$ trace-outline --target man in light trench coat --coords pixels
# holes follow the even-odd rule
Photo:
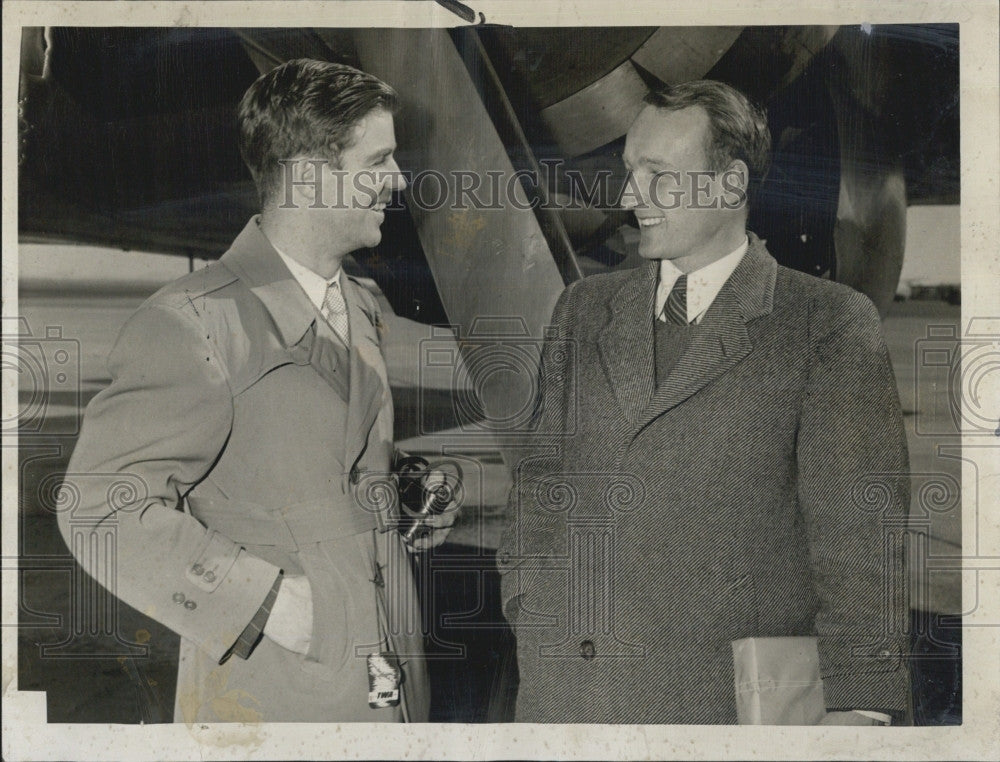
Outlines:
[[[906,721],[909,706],[902,537],[908,503],[907,451],[896,387],[877,312],[869,299],[845,286],[778,266],[760,239],[746,230],[746,196],[767,168],[770,139],[765,116],[741,94],[720,82],[683,83],[651,94],[627,134],[623,158],[631,177],[622,200],[637,216],[644,267],[582,279],[566,288],[553,312],[553,336],[543,352],[539,451],[519,465],[510,504],[510,523],[498,552],[504,610],[517,635],[520,680],[516,719],[541,722],[736,723],[732,640],[779,636],[817,636],[827,724],[869,724]]]
[[[378,243],[387,200],[406,185],[393,156],[395,92],[380,80],[344,65],[298,59],[277,67],[250,86],[239,107],[241,151],[261,195],[262,213],[249,222],[220,261],[166,286],[145,302],[122,330],[108,362],[113,383],[90,403],[65,482],[77,504],[59,517],[64,536],[85,569],[99,576],[102,556],[87,536],[111,527],[117,558],[117,572],[103,580],[122,600],[182,635],[174,721],[424,721],[430,701],[419,614],[408,554],[443,541],[454,514],[438,517],[432,534],[408,548],[391,523],[399,505],[386,480],[393,458],[393,409],[382,351],[380,311],[375,298],[340,269],[345,254]]]

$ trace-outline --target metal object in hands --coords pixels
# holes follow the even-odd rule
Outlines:
[[[463,476],[461,466],[453,460],[436,461],[432,464],[420,456],[409,456],[397,462],[398,489],[401,508],[399,528],[406,542],[410,544],[430,534],[433,528],[426,524],[426,518],[442,513],[451,506],[460,506],[464,499],[462,480]]]

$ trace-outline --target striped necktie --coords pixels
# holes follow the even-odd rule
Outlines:
[[[350,346],[350,336],[348,316],[345,302],[338,279],[328,286],[321,309],[322,313],[331,326],[346,345]]]
[[[686,285],[687,285],[687,274],[681,274],[674,284],[663,307],[662,316],[666,322],[676,325],[688,325]]]

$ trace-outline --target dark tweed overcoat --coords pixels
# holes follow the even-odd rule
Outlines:
[[[736,719],[731,641],[743,637],[818,635],[827,709],[872,709],[907,715],[909,695],[902,628],[906,613],[901,537],[908,503],[907,453],[898,396],[877,313],[870,301],[850,288],[780,267],[753,234],[748,252],[709,309],[680,360],[660,387],[654,381],[653,310],[658,265],[586,278],[565,289],[553,313],[553,334],[543,351],[539,432],[534,453],[519,463],[510,500],[510,521],[498,552],[504,610],[516,633],[520,679],[516,718],[536,722],[734,723]]]

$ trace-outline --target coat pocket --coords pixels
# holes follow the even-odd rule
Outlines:
[[[312,632],[308,652],[299,659],[299,665],[302,670],[312,676],[335,681],[351,653],[351,641],[350,590],[338,569],[310,549],[299,553],[299,560],[309,581],[312,595]]]

